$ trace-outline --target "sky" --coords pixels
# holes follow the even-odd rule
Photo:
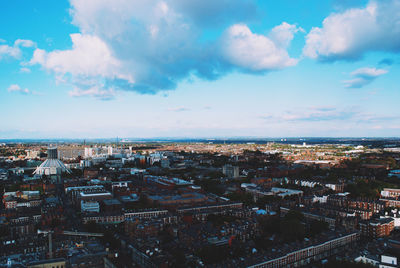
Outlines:
[[[25,138],[88,138],[219,137],[400,137],[400,0],[358,0],[257,0],[69,0],[1,0],[0,6],[0,139]]]

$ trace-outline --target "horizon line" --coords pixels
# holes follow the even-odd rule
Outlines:
[[[400,139],[400,136],[200,136],[196,137],[184,136],[173,136],[159,137],[155,136],[153,137],[97,137],[93,138],[71,137],[56,137],[26,138],[0,138],[0,141],[15,140],[79,140],[114,140],[118,139],[119,141],[124,140],[132,140],[130,141],[139,140],[183,140],[187,139],[202,140],[224,140],[247,139],[249,140],[254,139]]]

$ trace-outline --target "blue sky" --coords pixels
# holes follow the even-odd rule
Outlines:
[[[400,0],[366,1],[333,0],[329,1],[310,1],[284,0],[280,1],[232,0],[151,0],[147,1],[133,0],[86,0],[56,1],[5,0],[0,2],[0,97],[0,138],[91,138],[126,137],[218,137],[241,136],[267,137],[312,136],[400,136],[399,88],[400,40]]]

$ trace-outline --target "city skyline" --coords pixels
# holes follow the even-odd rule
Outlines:
[[[297,1],[186,1],[175,0],[153,1],[28,1],[16,1],[3,1],[0,5],[2,11],[0,35],[0,111],[2,115],[0,139],[23,138],[49,138],[176,137],[379,137],[398,137],[400,133],[400,117],[397,105],[399,99],[400,1],[350,1],[342,0],[301,2]]]

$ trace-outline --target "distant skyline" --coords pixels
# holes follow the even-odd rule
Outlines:
[[[201,137],[400,137],[400,0],[365,1],[359,0],[302,1],[292,0],[271,1],[255,0],[147,0],[88,0],[54,1],[6,0],[0,2],[0,76],[0,139],[114,138]]]

